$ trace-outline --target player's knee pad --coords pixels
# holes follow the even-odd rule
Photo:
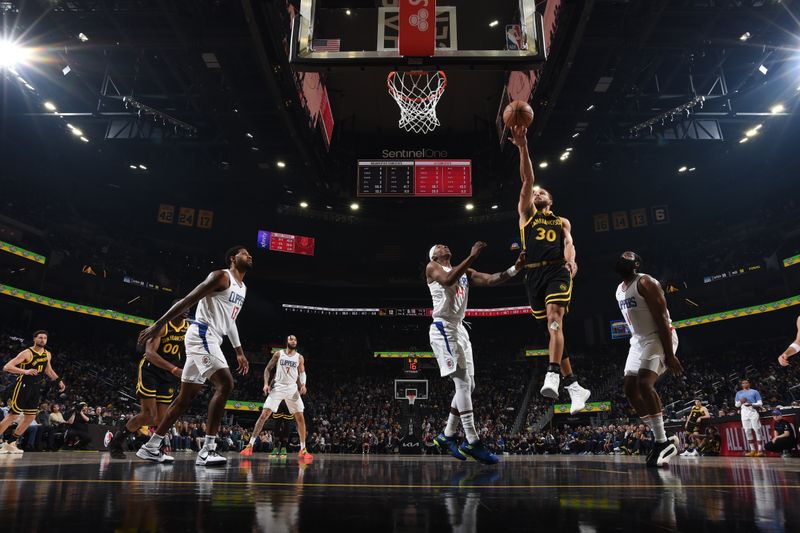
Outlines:
[[[557,332],[561,329],[561,325],[559,320],[555,319],[551,319],[549,322],[548,328],[553,332]]]

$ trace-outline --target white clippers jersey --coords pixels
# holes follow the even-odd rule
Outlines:
[[[276,366],[277,370],[273,386],[274,389],[281,390],[296,389],[299,373],[300,355],[297,351],[292,355],[288,355],[284,349],[279,352],[279,358]]]
[[[222,337],[228,334],[244,304],[246,292],[246,285],[238,283],[229,270],[224,270],[229,277],[230,285],[227,289],[212,294],[205,297],[198,303],[195,320],[201,324],[207,325],[209,330],[221,341]]]
[[[616,297],[620,309],[627,325],[631,332],[634,339],[639,340],[654,335],[658,335],[658,327],[643,296],[638,292],[638,281],[647,274],[636,274],[636,276],[628,287],[623,290],[623,283],[619,285],[616,292]],[[649,276],[654,282],[658,283],[658,281]],[[671,326],[671,318],[669,322]]]
[[[431,293],[433,304],[433,308],[432,317],[434,321],[439,320],[450,322],[460,322],[464,319],[467,306],[469,284],[467,275],[463,274],[458,282],[449,287],[447,287],[435,281],[428,283],[428,286]],[[444,272],[450,272],[452,268],[443,266]]]

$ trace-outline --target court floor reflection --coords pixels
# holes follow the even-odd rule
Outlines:
[[[105,453],[43,453],[0,457],[0,505],[4,531],[35,531],[81,529],[144,531],[272,532],[358,530],[402,532],[421,531],[527,531],[556,526],[559,531],[680,530],[705,531],[800,531],[800,461],[789,459],[693,458],[675,461],[669,470],[645,469],[639,460],[622,457],[543,456],[507,458],[495,467],[452,461],[446,458],[366,456],[318,456],[312,464],[300,464],[295,459],[231,456],[225,469],[195,467],[192,454],[179,454],[174,465],[112,460]]]

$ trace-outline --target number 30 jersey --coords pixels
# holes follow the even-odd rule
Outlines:
[[[222,291],[213,293],[201,299],[198,304],[194,320],[201,326],[207,326],[208,332],[215,336],[218,343],[222,343],[222,337],[227,336],[244,304],[246,293],[246,286],[236,280],[228,269],[224,271],[229,279],[229,287]]]
[[[547,261],[564,260],[563,220],[552,212],[534,210],[533,214],[520,229],[520,235],[523,248],[526,252],[526,264],[532,264]]]

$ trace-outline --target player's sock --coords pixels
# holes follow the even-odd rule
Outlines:
[[[479,439],[474,423],[474,417],[472,411],[460,415],[460,418],[468,443],[473,444],[479,441]]]
[[[306,448],[306,442],[303,440],[301,440],[300,443],[300,448],[301,450],[305,450]]]
[[[213,451],[216,450],[216,435],[206,435],[203,448],[209,451]]]
[[[559,363],[549,363],[547,372],[552,372],[560,374],[561,370],[561,367]]]
[[[146,444],[146,446],[152,448],[156,448],[156,449],[160,448],[162,444],[165,437],[154,433]]]
[[[663,414],[660,412],[654,415],[651,415],[650,422],[652,427],[656,442],[661,443],[666,442],[667,439],[666,434],[664,427]]]
[[[256,441],[256,437],[254,436],[252,436],[249,441],[249,445],[253,447]]]
[[[565,386],[568,386],[574,383],[577,383],[578,379],[577,378],[574,374],[571,374],[567,376],[563,376],[563,382]]]
[[[447,423],[443,434],[447,437],[452,437],[456,435],[458,428],[458,424],[460,420],[459,416],[454,414],[451,412],[448,417]]]

